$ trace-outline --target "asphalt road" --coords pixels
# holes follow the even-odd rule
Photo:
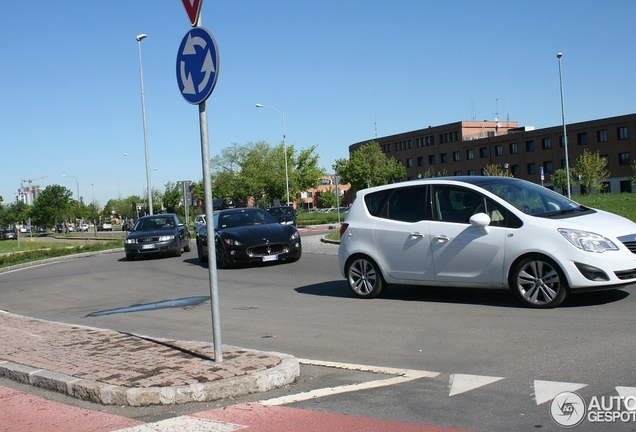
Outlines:
[[[308,361],[301,370],[303,376],[296,386],[267,396],[275,397],[312,389],[375,380],[379,375],[316,365],[316,360],[434,372],[433,376],[396,384],[298,401],[289,406],[340,413],[479,430],[561,430],[550,418],[548,401],[560,391],[575,390],[585,398],[616,395],[618,390],[636,388],[635,299],[632,286],[623,290],[577,295],[562,307],[551,310],[523,309],[510,291],[391,286],[382,299],[364,300],[354,298],[338,271],[336,249],[322,248],[311,254],[308,247],[298,263],[256,266],[218,271],[222,343],[249,348],[287,353]],[[176,339],[212,341],[210,302],[185,307],[136,311],[134,305],[153,305],[166,300],[189,299],[209,295],[208,269],[197,262],[195,249],[179,258],[145,259],[127,263],[123,252],[96,256],[0,274],[0,307],[11,312],[51,320]],[[635,430],[634,423],[582,424],[578,430]],[[159,406],[125,414],[146,420],[167,415]],[[132,310],[121,313],[108,312],[133,306]]]

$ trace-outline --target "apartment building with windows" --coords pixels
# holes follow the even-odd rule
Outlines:
[[[565,167],[565,143],[562,125],[547,128],[521,127],[514,121],[462,121],[373,139],[353,144],[349,148],[350,153],[370,141],[378,142],[387,157],[393,157],[406,168],[406,180],[435,175],[480,175],[487,165],[496,164],[507,170],[515,177],[552,187],[551,176],[557,169]],[[586,149],[593,153],[597,152],[607,160],[606,168],[610,174],[604,192],[632,192],[633,188],[629,177],[633,174],[631,166],[636,153],[636,114],[619,116],[570,124],[566,124],[569,167],[574,167],[577,159]],[[572,194],[580,193],[579,185],[572,185]]]

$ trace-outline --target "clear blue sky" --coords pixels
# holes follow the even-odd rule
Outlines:
[[[636,1],[469,1],[331,0],[309,1],[203,0],[202,24],[213,33],[219,46],[220,66],[216,88],[207,102],[211,156],[234,143],[244,144],[264,140],[273,145],[282,142],[282,116],[271,110],[254,108],[257,102],[284,112],[288,144],[301,149],[316,145],[322,167],[330,171],[335,159],[347,157],[349,144],[386,135],[463,120],[508,119],[539,128],[561,125],[561,112],[557,52],[562,52],[566,121],[570,123],[636,112],[636,27]],[[85,202],[143,194],[145,184],[144,146],[137,35],[147,33],[142,49],[148,137],[153,188],[163,190],[167,181],[202,180],[198,110],[184,100],[177,86],[175,71],[178,46],[191,27],[181,0],[59,0],[1,1],[0,6],[0,144],[0,194],[6,203],[14,201],[21,179],[47,177],[33,182],[43,187],[57,183],[77,194],[75,176]],[[123,157],[125,151],[137,157]]]

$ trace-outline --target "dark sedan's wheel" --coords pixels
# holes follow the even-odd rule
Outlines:
[[[179,244],[174,253],[174,254],[176,257],[180,257],[182,254],[182,245],[180,241],[179,240]]]
[[[569,289],[566,278],[557,264],[547,257],[539,255],[534,255],[523,259],[516,265],[510,276],[509,284],[515,293],[526,306],[537,308],[552,308],[561,304],[567,297],[569,293]]]
[[[226,251],[222,244],[220,242],[216,244],[216,258],[217,268],[222,269],[226,269],[230,267],[230,264],[228,256]]]
[[[365,256],[358,256],[353,259],[346,268],[346,276],[349,286],[356,296],[363,298],[374,298],[378,296],[384,291],[386,284],[377,264],[372,260]]]
[[[208,256],[204,254],[202,247],[202,246],[198,241],[197,243],[197,254],[200,262],[207,262],[208,260]]]

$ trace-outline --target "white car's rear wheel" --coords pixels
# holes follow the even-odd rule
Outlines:
[[[363,298],[374,298],[379,296],[385,289],[386,283],[376,263],[366,256],[356,256],[346,268],[346,275],[349,286],[356,296]]]

